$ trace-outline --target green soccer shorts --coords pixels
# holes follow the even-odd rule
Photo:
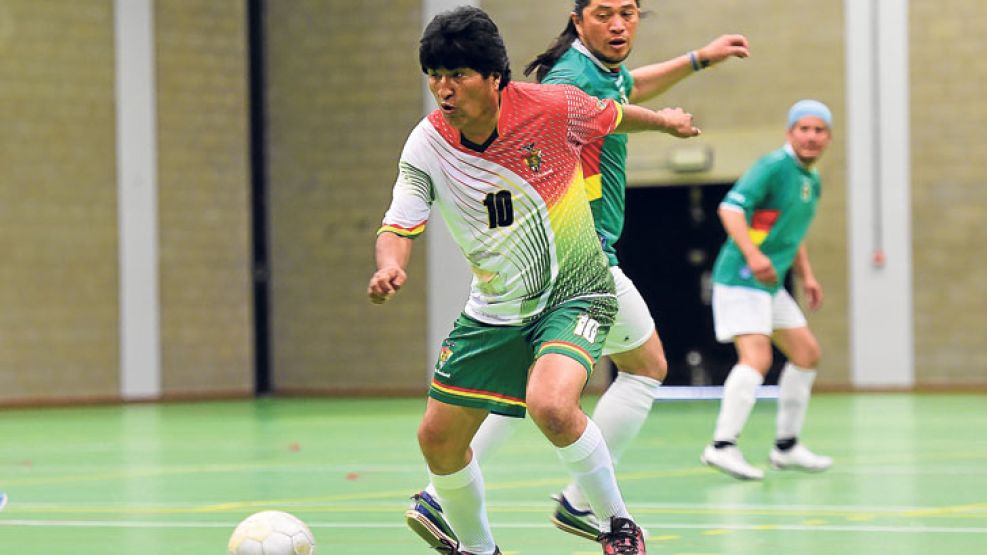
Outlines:
[[[463,314],[459,316],[450,335],[443,341],[429,392],[430,397],[449,404],[482,409],[506,416],[523,417],[526,411],[525,394],[529,369],[539,357],[549,353],[561,354],[577,361],[586,369],[587,379],[601,353],[617,309],[616,299],[610,297],[571,300],[552,309],[530,323],[520,326],[497,326],[481,323]]]

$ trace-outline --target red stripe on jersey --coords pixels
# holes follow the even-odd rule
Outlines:
[[[769,232],[780,216],[780,211],[776,209],[765,209],[763,210],[756,210],[752,217],[751,228],[760,231]]]
[[[587,143],[583,148],[581,155],[581,163],[584,177],[587,178],[601,174],[600,170],[602,153],[603,139],[599,139]]]

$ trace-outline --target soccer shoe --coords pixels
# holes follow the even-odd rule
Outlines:
[[[642,531],[634,522],[629,519],[617,517],[612,517],[610,521],[612,531],[599,535],[599,541],[603,548],[604,555],[646,555],[646,549]]]
[[[4,492],[0,492],[0,510],[3,510],[7,502],[7,496]]]
[[[780,450],[776,447],[772,449],[769,455],[769,460],[773,468],[778,469],[794,469],[812,472],[821,472],[826,470],[832,465],[833,461],[831,457],[818,455],[812,452],[800,443],[796,443],[793,447],[785,451]]]
[[[594,541],[599,541],[600,533],[599,522],[591,510],[581,510],[574,508],[561,492],[559,495],[551,497],[558,503],[551,519],[552,523],[560,530]]]
[[[718,449],[709,443],[704,450],[700,459],[702,463],[715,468],[729,475],[742,480],[762,480],[764,476],[763,471],[750,465],[736,446],[730,445]]]
[[[457,554],[458,539],[443,516],[441,504],[424,490],[411,496],[412,502],[410,507],[405,513],[406,525],[434,549],[440,552],[453,555]]]

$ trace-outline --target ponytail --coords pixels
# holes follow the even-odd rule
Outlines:
[[[555,39],[548,49],[534,58],[524,69],[524,75],[529,76],[534,70],[537,83],[541,82],[562,56],[571,46],[574,41],[578,38],[578,34],[574,24],[570,18],[561,34]]]

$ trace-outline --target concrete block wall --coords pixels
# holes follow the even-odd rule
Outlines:
[[[282,391],[381,392],[423,391],[426,359],[425,256],[424,243],[418,244],[412,258],[407,285],[393,302],[382,307],[369,304],[365,287],[374,268],[373,253],[375,234],[390,198],[402,145],[422,114],[422,75],[416,58],[421,26],[421,4],[416,0],[368,0],[359,4],[305,0],[288,2],[268,2],[267,32],[269,176],[272,288],[272,341],[275,389]]]
[[[369,0],[359,5],[319,0],[267,1],[268,140],[274,384],[279,391],[384,392],[422,391],[426,363],[425,244],[416,247],[406,288],[391,305],[376,308],[365,301],[365,282],[373,270],[373,236],[388,201],[401,145],[422,114],[421,76],[416,59],[422,11],[418,0]],[[113,1],[5,0],[0,7],[0,198],[0,403],[115,398],[119,390],[119,320],[116,206]],[[253,379],[250,280],[250,193],[245,4],[234,0],[160,0],[155,3],[158,119],[162,379],[164,396],[249,394]],[[911,4],[910,34],[916,370],[918,384],[983,384],[987,350],[978,334],[986,326],[980,250],[987,199],[981,190],[987,146],[981,132],[987,118],[977,85],[985,80],[987,6],[957,0]],[[650,105],[682,105],[694,113],[703,128],[741,135],[777,122],[780,145],[784,110],[796,99],[813,95],[829,102],[836,118],[835,143],[820,166],[826,190],[808,243],[815,267],[827,291],[827,307],[809,318],[826,352],[820,384],[848,384],[844,65],[842,3],[795,0],[644,2],[653,15],[643,22],[631,66],[676,56],[724,32],[744,32],[752,40],[753,56],[692,77]],[[562,29],[569,3],[502,0],[483,3],[505,35],[517,79],[526,63]]]
[[[987,38],[982,31],[987,25],[987,5],[981,2],[946,0],[934,3],[918,2],[910,3],[910,57],[914,286],[916,365],[918,382],[926,384],[987,383],[987,343],[983,339],[987,326],[987,257],[983,256],[987,238],[987,135],[987,109],[982,92],[987,81]]]
[[[117,280],[113,13],[111,1],[63,2],[56,0],[7,0],[0,3],[0,143],[0,291],[0,402],[54,398],[112,398],[118,392],[118,284]]]
[[[254,383],[250,197],[248,67],[246,3],[240,0],[156,0],[155,7],[157,74],[159,265],[161,307],[162,387],[165,397],[252,393]]]

